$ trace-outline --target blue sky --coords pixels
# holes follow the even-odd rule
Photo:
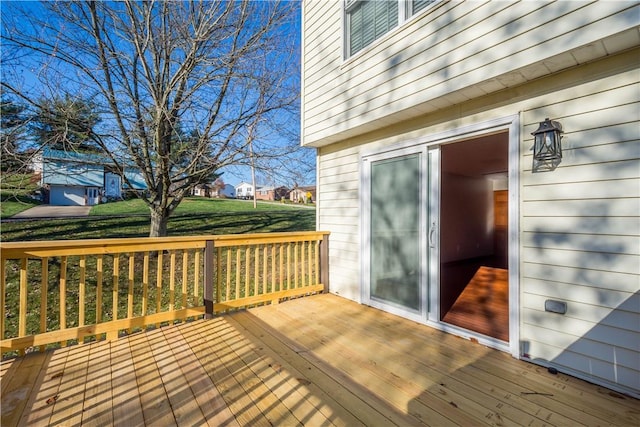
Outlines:
[[[2,71],[2,79],[17,79],[28,88],[45,93],[51,93],[49,88],[41,84],[38,78],[41,72],[39,65],[32,63],[26,58],[20,58],[17,63],[13,63]],[[292,186],[295,182],[299,184],[313,184],[315,180],[315,168],[296,177],[291,175],[278,177],[268,171],[257,171],[257,183],[267,185],[283,185]],[[39,2],[7,1],[0,1],[0,7],[3,21],[15,18],[18,9],[26,9],[34,16],[40,16],[44,13]],[[229,184],[236,185],[242,181],[251,182],[250,168],[245,166],[234,166],[219,171],[224,172],[222,179]],[[298,7],[294,22],[284,26],[283,30],[287,33],[287,40],[299,49],[300,43],[300,7]],[[290,163],[299,163],[299,165],[292,165],[292,170],[302,171],[302,162],[315,164],[315,150],[300,148]],[[299,133],[299,113],[294,117],[287,117],[283,126],[287,126],[289,132]],[[271,144],[278,145],[278,134],[270,133]],[[3,31],[7,30],[3,22]],[[274,172],[283,172],[284,168]]]

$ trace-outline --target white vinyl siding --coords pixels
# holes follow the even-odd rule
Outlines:
[[[314,8],[322,8],[329,18],[304,23],[306,43],[305,50],[313,55],[304,60],[303,144],[308,145],[322,145],[355,134],[378,129],[387,124],[397,122],[529,81],[550,73],[582,63],[636,45],[640,39],[637,29],[640,6],[635,2],[484,2],[438,2],[378,40],[362,54],[344,61],[340,49],[341,41],[336,42],[336,34],[342,34],[340,13],[342,2],[325,2],[320,6],[311,1]],[[323,55],[312,54],[316,48],[323,49]]]
[[[360,174],[358,160],[358,148],[341,150],[333,153],[328,152],[321,156],[317,166],[318,170],[318,180],[322,185],[318,187],[318,221],[320,229],[324,228],[332,230],[332,234],[330,238],[330,282],[339,284],[333,292],[350,299],[360,301],[360,280],[359,276],[360,254],[360,218],[359,199],[360,191],[359,186]]]
[[[518,253],[520,272],[520,342],[522,355],[537,363],[554,365],[563,371],[640,397],[640,212],[640,96],[637,59],[640,50],[636,49],[512,88],[497,94],[440,111],[434,116],[429,114],[320,148],[318,152],[318,228],[330,231],[331,291],[359,301],[360,267],[360,188],[358,160],[361,152],[427,136],[499,117],[520,113],[520,229]],[[556,171],[532,173],[532,133],[546,117],[561,122],[564,128],[562,161]],[[546,312],[543,303],[549,299],[567,302],[567,313],[562,315]]]
[[[550,361],[564,371],[601,383],[610,384],[640,393],[640,214],[640,98],[638,69],[554,93],[555,102],[526,110],[524,127],[525,147],[532,145],[530,133],[538,126],[534,119],[545,113],[562,123],[566,131],[563,140],[563,159],[558,170],[545,173],[531,173],[531,152],[524,151],[522,182],[522,207],[521,266],[522,317],[521,340],[524,353],[533,360]],[[562,316],[544,312],[544,302],[547,298],[567,302],[567,314]]]

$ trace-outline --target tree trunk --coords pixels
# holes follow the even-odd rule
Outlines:
[[[163,237],[167,236],[167,227],[169,216],[168,212],[164,209],[160,208],[151,208],[151,217],[150,230],[149,237]]]

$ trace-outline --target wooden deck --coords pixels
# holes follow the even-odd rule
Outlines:
[[[310,425],[384,426],[389,425],[640,425],[640,401],[562,374],[552,375],[546,369],[514,359],[508,355],[332,295],[317,295],[284,303],[140,333],[119,340],[69,347],[1,363],[2,425],[109,425],[126,426],[149,425]]]

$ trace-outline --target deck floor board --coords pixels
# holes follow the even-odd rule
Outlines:
[[[640,425],[640,401],[563,374],[552,375],[540,366],[514,359],[507,354],[332,295],[317,295],[282,303],[138,333],[112,342],[100,342],[59,349],[3,362],[0,371],[2,383],[2,425],[219,425],[391,426],[396,425]]]

